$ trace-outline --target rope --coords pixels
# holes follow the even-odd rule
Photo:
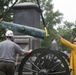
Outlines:
[[[46,34],[46,38],[48,35],[48,31],[46,27],[46,26],[43,15],[42,16],[42,12],[40,12],[43,23]],[[37,0],[37,4],[38,4],[40,10],[41,10],[40,3],[39,5],[39,0]]]

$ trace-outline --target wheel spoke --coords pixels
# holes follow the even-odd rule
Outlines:
[[[38,73],[38,71],[30,69],[31,68],[25,67],[23,68],[26,69],[32,72],[34,72]]]
[[[50,69],[49,70],[49,71],[55,69],[57,68],[55,67],[57,67],[62,64],[61,63],[60,61],[59,63],[54,65],[55,66]]]
[[[50,61],[48,65],[47,63],[48,66],[47,67],[47,70],[53,62],[55,57],[54,55],[51,59],[50,57]]]
[[[33,66],[37,69],[40,70],[39,67],[37,67],[30,59],[28,60],[32,65]]]
[[[61,74],[65,74],[67,72],[65,71],[59,71],[61,72],[57,72],[49,73],[49,75],[54,75]]]

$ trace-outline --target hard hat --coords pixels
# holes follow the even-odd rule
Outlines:
[[[7,33],[4,35],[9,36],[13,36],[13,31],[9,30],[5,32]]]
[[[76,38],[74,38],[73,42],[76,42]]]

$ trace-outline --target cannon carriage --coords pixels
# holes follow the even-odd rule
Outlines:
[[[61,54],[60,53],[53,50],[51,50],[48,48],[39,48],[41,49],[37,49],[32,52],[32,53],[24,57],[24,58],[21,63],[18,71],[18,75],[24,75],[25,72],[27,72],[27,75],[28,75],[28,73],[29,71],[31,75],[70,75],[69,68],[68,69],[68,64],[67,64],[65,59],[63,58],[66,56],[61,56]],[[29,62],[30,66],[30,67],[27,66],[27,62]],[[33,57],[34,60],[32,60]]]
[[[65,54],[61,52],[56,50],[52,50],[49,48],[37,48],[39,49],[34,49],[32,53],[28,55],[24,56],[24,58],[22,59],[18,69],[18,75],[70,75],[69,62],[69,57]],[[22,24],[13,23],[2,21],[0,22],[0,26],[7,28],[15,32],[17,32],[21,33],[25,35],[29,35],[34,37],[42,39],[46,37],[46,32],[44,30],[28,26],[26,26]]]

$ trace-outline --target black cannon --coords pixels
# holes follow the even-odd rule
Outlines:
[[[18,24],[14,23],[7,22],[3,21],[1,21],[0,24],[0,26],[5,27],[7,29],[9,29],[15,32],[18,32],[23,34],[32,36],[43,39],[43,37],[44,39],[46,35],[45,31],[40,29],[28,26]]]

